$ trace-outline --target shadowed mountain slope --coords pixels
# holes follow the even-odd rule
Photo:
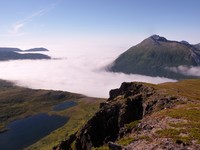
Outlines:
[[[146,39],[137,45],[132,47],[120,55],[113,63],[109,69],[110,71],[117,72],[121,72],[129,74],[131,73],[135,74],[139,74],[151,76],[158,76],[176,79],[193,78],[193,77],[186,76],[182,74],[174,72],[170,70],[171,67],[186,66],[190,67],[191,66],[199,66],[200,64],[200,49],[198,44],[196,45],[192,45],[185,41],[178,42],[176,41],[170,41],[163,37],[161,37],[157,35],[154,35]]]

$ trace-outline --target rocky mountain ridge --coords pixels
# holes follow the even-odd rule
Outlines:
[[[100,110],[78,131],[53,149],[59,150],[70,149],[80,150],[101,149],[121,150],[122,149],[131,150],[135,148],[139,150],[154,149],[196,149],[200,148],[200,134],[195,138],[189,135],[193,134],[184,130],[183,128],[179,129],[178,125],[186,123],[187,119],[178,118],[169,115],[166,113],[176,111],[176,108],[183,108],[187,106],[189,110],[191,105],[195,104],[199,109],[200,104],[199,101],[192,100],[184,96],[170,94],[164,89],[157,88],[157,86],[134,82],[132,83],[122,83],[121,87],[110,91],[110,98],[104,103],[100,103]],[[165,136],[167,131],[177,135],[176,136],[170,134]],[[195,130],[200,130],[199,127]],[[200,113],[198,109],[197,112]]]

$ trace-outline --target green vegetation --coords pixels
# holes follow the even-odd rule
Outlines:
[[[179,79],[192,78],[169,70],[166,68],[172,67],[176,67],[182,65],[193,66],[197,66],[197,64],[194,59],[191,55],[191,47],[184,44],[178,42],[166,41],[156,41],[151,38],[153,37],[149,37],[137,45],[132,47],[122,54],[114,61],[114,65],[110,68],[111,71],[118,72],[130,73],[147,75],[152,76],[161,76],[170,78]]]
[[[139,135],[138,140],[144,139],[143,140],[151,142],[152,140],[149,136],[143,135],[141,136],[140,137]]]
[[[77,94],[67,92],[47,90],[36,90],[15,86],[11,83],[6,81],[0,80],[0,132],[5,131],[8,124],[13,121],[19,119],[23,118],[40,113],[46,113],[58,115],[65,116],[70,118],[66,124],[60,128],[54,131],[49,135],[45,137],[36,143],[26,149],[30,150],[34,149],[47,150],[51,150],[53,146],[57,145],[60,141],[65,139],[71,134],[75,132],[98,110],[99,104],[105,99],[92,98]],[[67,109],[60,111],[53,111],[53,107],[58,104],[65,101],[73,101],[77,102],[77,105]]]
[[[199,100],[200,100],[200,79],[190,79],[188,80],[183,80],[178,82],[170,83],[166,83],[155,85],[156,88],[163,89],[167,90],[167,93],[173,95],[185,96],[186,97],[190,99]]]
[[[169,111],[164,111],[163,110],[162,115],[166,115],[171,117],[174,118],[186,120],[185,122],[177,123],[170,123],[170,128],[169,128],[162,130],[157,131],[158,134],[162,137],[166,137],[171,138],[175,140],[180,140],[184,142],[185,143],[191,143],[192,140],[196,140],[200,145],[200,104],[189,104],[180,108],[168,110]]]
[[[89,98],[81,98],[83,99],[79,99],[78,105],[65,110],[61,112],[61,115],[65,115],[69,117],[70,117],[69,121],[62,127],[54,131],[49,135],[45,137],[36,143],[27,148],[27,150],[33,150],[37,149],[44,150],[51,150],[53,146],[57,145],[61,141],[65,139],[70,135],[74,133],[80,129],[86,122],[86,121],[90,119],[98,109],[100,101],[101,103],[102,101],[102,99]]]
[[[96,148],[92,148],[92,150],[109,150],[109,147],[106,145]]]
[[[172,139],[177,138],[178,138],[181,132],[176,129],[168,128],[169,129],[160,130],[159,129],[156,133],[162,136],[169,138],[174,138]]]
[[[137,121],[130,122],[129,124],[125,124],[125,126],[126,128],[131,130],[132,129],[137,127],[137,126],[140,122],[140,120],[135,120]]]
[[[135,141],[136,139],[134,137],[128,136],[126,136],[116,141],[116,143],[122,146],[126,146],[131,143]],[[92,148],[92,150],[109,150],[109,147],[106,145],[102,145],[104,146],[101,146],[97,148]]]
[[[49,112],[51,111],[53,106],[61,102],[71,100],[76,100],[84,96],[67,92],[58,91],[46,90],[34,90],[15,86],[8,82],[0,80],[0,131],[1,131],[5,130],[6,125],[11,122],[18,119],[27,117],[28,116],[44,112]]]
[[[122,138],[117,141],[116,143],[123,146],[126,146],[136,140],[134,139],[136,138],[134,138],[130,136],[126,136]]]
[[[188,98],[191,102],[187,102],[189,103],[184,105],[183,104],[176,108],[172,109],[164,110],[160,112],[159,111],[159,115],[164,116],[168,116],[173,118],[182,119],[186,122],[172,123],[169,124],[170,128],[158,131],[157,132],[160,136],[165,137],[169,137],[175,140],[180,140],[184,142],[185,143],[189,143],[193,140],[197,140],[198,143],[200,143],[200,102],[199,104],[200,98],[200,79],[191,79],[189,80],[185,80],[173,83],[167,83],[159,84],[155,86],[154,87],[158,89],[165,89],[165,92],[171,95],[179,96]]]
[[[68,122],[63,126],[42,139],[36,143],[25,149],[30,150],[37,150],[35,149],[45,150],[52,149],[52,147],[58,144],[62,141],[66,139],[72,134],[80,130],[80,129],[94,114],[98,109],[100,103],[105,99],[91,98],[77,94],[59,91],[45,90],[33,90],[25,88],[15,86],[8,82],[0,81],[0,128],[2,132],[5,128],[11,121],[22,118],[32,115],[37,114],[42,112],[51,114],[55,114],[68,117],[70,118]],[[161,95],[174,97],[176,98],[181,97],[182,99],[186,98],[190,100],[185,103],[179,103],[173,108],[169,109],[165,109],[158,112],[154,112],[151,116],[152,118],[157,117],[165,118],[166,116],[171,118],[175,118],[179,121],[175,122],[168,123],[165,128],[161,130],[157,130],[155,135],[152,136],[161,138],[161,137],[172,138],[176,142],[182,142],[186,144],[189,144],[195,141],[195,142],[200,143],[200,79],[193,79],[172,83],[165,83],[156,85],[150,84],[145,84],[153,87],[159,91]],[[127,135],[115,142],[121,145],[125,146],[137,140],[145,140],[151,142],[153,139],[151,135],[150,137],[143,134],[137,136],[136,133]],[[76,106],[60,111],[53,111],[52,108],[57,104],[64,101],[70,101],[72,100],[78,103]],[[141,120],[137,120],[125,125],[126,128],[130,130],[137,127]],[[105,145],[98,148],[93,148],[93,150],[107,150],[109,146]]]

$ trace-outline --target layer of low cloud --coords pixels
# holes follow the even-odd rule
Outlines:
[[[121,73],[112,73],[104,71],[102,68],[113,60],[113,57],[104,56],[96,54],[97,55],[89,56],[88,54],[84,54],[74,55],[70,56],[66,54],[62,54],[63,59],[57,60],[20,60],[16,61],[0,62],[0,69],[1,67],[0,78],[2,79],[11,80],[15,82],[19,85],[37,89],[48,89],[61,90],[79,93],[91,96],[100,97],[108,97],[109,90],[114,88],[118,88],[122,82],[139,81],[153,83],[158,83],[176,81],[170,79],[158,77],[151,77],[139,75],[128,75]]]
[[[200,77],[200,66],[177,66],[179,67],[174,67],[166,68],[174,72],[182,74],[188,76],[193,76]]]

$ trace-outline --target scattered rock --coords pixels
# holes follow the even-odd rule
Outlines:
[[[122,146],[116,143],[112,142],[108,142],[108,146],[110,150],[122,150]]]

